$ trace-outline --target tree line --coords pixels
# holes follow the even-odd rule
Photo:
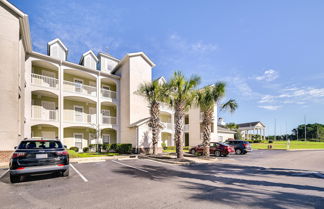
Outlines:
[[[194,75],[187,79],[180,71],[174,73],[172,78],[166,83],[161,83],[157,80],[149,83],[143,83],[139,88],[138,92],[145,97],[149,104],[150,114],[150,118],[148,124],[152,131],[152,143],[153,155],[157,154],[157,144],[159,140],[160,132],[163,127],[160,121],[160,103],[167,103],[175,112],[174,142],[175,141],[177,157],[179,159],[183,159],[183,148],[184,118],[187,111],[189,111],[190,107],[195,106],[200,107],[202,114],[202,130],[203,136],[202,143],[204,147],[203,155],[208,157],[210,155],[209,148],[211,129],[211,125],[214,121],[213,113],[215,105],[219,106],[221,110],[229,111],[232,112],[236,110],[238,106],[235,100],[231,99],[224,103],[221,102],[225,95],[226,84],[223,82],[218,82],[200,89],[197,88],[201,80],[199,76]]]

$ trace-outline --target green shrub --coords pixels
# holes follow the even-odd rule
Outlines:
[[[102,145],[102,149],[108,152],[111,148],[111,144],[106,143]]]
[[[96,145],[95,144],[91,144],[88,146],[90,149],[95,148]]]
[[[189,146],[185,146],[184,145],[183,150],[189,150],[191,148]]]
[[[86,152],[84,153],[89,152],[89,147],[84,147],[83,150],[83,152]]]
[[[110,148],[115,151],[117,152],[117,144],[111,144],[111,147]]]
[[[79,151],[79,148],[77,147],[70,147],[69,149],[74,151],[77,152]]]
[[[273,143],[272,139],[271,141],[270,139],[268,143]]]
[[[111,149],[120,154],[128,154],[132,153],[132,144],[111,144],[110,150]]]

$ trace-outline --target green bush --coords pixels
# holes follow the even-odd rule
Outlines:
[[[68,150],[69,156],[71,158],[77,158],[78,157],[78,153],[77,153],[73,150]]]
[[[273,143],[272,139],[271,141],[270,139],[268,143]]]
[[[132,144],[111,144],[111,147],[110,148],[120,154],[128,154],[132,153]]]
[[[88,151],[89,153],[89,147],[84,147],[83,150],[83,152],[87,153]]]
[[[111,144],[106,143],[102,145],[102,149],[108,152],[111,148]]]
[[[189,146],[185,146],[184,145],[183,150],[189,150],[191,148]]]
[[[96,145],[95,144],[91,144],[88,146],[90,149],[95,148]]]
[[[69,149],[74,151],[77,152],[79,151],[79,148],[77,147],[70,147]]]

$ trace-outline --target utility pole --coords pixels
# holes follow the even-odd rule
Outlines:
[[[304,122],[305,128],[304,126],[305,136],[305,141],[307,141],[306,127],[306,116],[304,116]]]
[[[276,120],[275,118],[274,131],[274,141],[276,141]]]
[[[298,140],[298,126],[297,128],[297,142]]]

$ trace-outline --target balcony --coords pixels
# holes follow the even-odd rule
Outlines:
[[[102,88],[101,91],[101,95],[103,98],[107,98],[116,99],[117,97],[117,92],[105,89]]]
[[[32,115],[32,119],[34,120],[51,121],[58,121],[58,111],[56,110],[48,110],[44,108],[41,106],[32,106],[32,112],[31,110]]]
[[[112,116],[104,116],[103,114],[102,119],[102,124],[112,125],[116,125],[117,123],[117,118]]]
[[[89,114],[81,112],[65,110],[64,113],[64,122],[74,123],[87,124],[91,125],[92,124],[96,124],[96,114]]]
[[[162,103],[160,105],[160,111],[170,113],[170,114],[173,113],[173,110],[168,104]]]
[[[91,96],[96,97],[97,93],[96,87],[83,84],[79,83],[76,83],[64,80],[63,82],[64,86],[64,91],[66,91],[83,95],[87,96]]]
[[[58,79],[54,78],[55,77],[50,77],[42,75],[32,73],[31,76],[31,83],[34,85],[43,87],[47,88],[58,89]]]
[[[162,122],[162,123],[165,128],[166,129],[173,130],[173,124],[172,123]]]

